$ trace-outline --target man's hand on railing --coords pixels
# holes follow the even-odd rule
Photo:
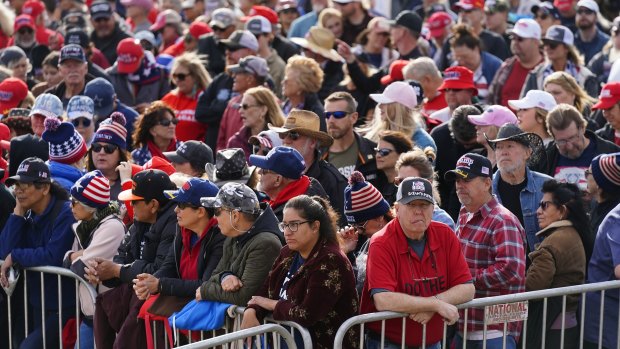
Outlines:
[[[0,283],[2,287],[8,287],[9,285],[8,277],[9,277],[8,273],[10,268],[13,264],[11,254],[8,254],[0,268]]]
[[[445,322],[449,325],[455,324],[457,320],[458,322],[459,316],[458,309],[453,305],[445,302],[438,299],[437,312],[443,317]]]
[[[409,317],[410,319],[419,323],[423,325],[427,324],[436,313],[434,312],[419,312],[421,313],[410,314]]]

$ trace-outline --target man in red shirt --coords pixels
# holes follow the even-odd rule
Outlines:
[[[45,5],[41,1],[35,0],[29,0],[24,3],[22,10],[22,14],[27,14],[31,16],[35,24],[36,28],[35,32],[36,34],[36,40],[38,44],[45,45],[49,45],[49,36],[57,34],[52,30],[48,29],[45,24]]]
[[[512,38],[511,43],[511,50],[514,56],[508,59],[501,65],[489,87],[489,94],[487,98],[490,104],[507,106],[508,100],[519,99],[522,87],[530,71],[543,61],[544,57],[541,51],[541,29],[539,24],[533,19],[521,19],[516,22],[510,34]]]
[[[458,320],[458,311],[454,305],[470,301],[473,297],[475,291],[467,264],[461,251],[459,240],[448,226],[442,223],[431,221],[434,205],[431,182],[423,178],[410,177],[402,181],[397,191],[396,217],[381,230],[372,236],[368,255],[366,277],[361,298],[361,313],[369,313],[379,311],[392,311],[410,314],[406,321],[405,346],[418,347],[422,345],[422,325],[426,324],[426,348],[440,348],[443,332],[444,321],[451,325]],[[402,318],[385,321],[385,347],[400,347],[402,335]],[[381,322],[368,323],[367,344],[368,348],[379,348],[381,341]]]

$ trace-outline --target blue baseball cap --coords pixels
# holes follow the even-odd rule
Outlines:
[[[274,147],[266,156],[255,155],[251,155],[249,160],[250,164],[260,168],[272,171],[286,178],[294,179],[298,179],[302,176],[305,169],[305,162],[301,154],[296,149],[284,146]]]
[[[92,80],[85,85],[84,94],[92,99],[94,103],[94,111],[96,115],[102,118],[107,118],[113,111],[113,105],[115,93],[114,86],[108,81],[100,77]]]
[[[34,106],[31,111],[30,116],[37,114],[39,114],[49,118],[57,118],[62,116],[64,112],[62,102],[56,95],[45,93],[38,96],[35,101]]]
[[[69,44],[62,47],[60,52],[60,56],[59,63],[60,64],[67,60],[74,60],[85,63],[87,62],[86,56],[82,46],[75,44]]]
[[[217,186],[208,180],[196,178],[190,178],[179,190],[168,190],[164,191],[164,195],[171,200],[178,203],[188,203],[198,207],[201,206],[201,198],[206,197],[215,197],[220,189]]]

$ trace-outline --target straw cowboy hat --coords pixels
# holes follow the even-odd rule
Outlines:
[[[320,120],[318,115],[313,112],[304,110],[292,109],[285,121],[285,124],[281,127],[276,127],[269,123],[268,128],[280,134],[281,133],[295,132],[318,140],[322,148],[331,146],[333,142],[333,138],[324,132],[320,131]]]
[[[330,30],[323,28],[313,26],[306,35],[306,38],[291,38],[291,41],[300,46],[333,61],[340,62],[345,62],[344,58],[339,55],[333,48],[335,44],[335,36]]]

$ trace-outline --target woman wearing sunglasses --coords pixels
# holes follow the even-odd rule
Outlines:
[[[207,125],[196,120],[194,115],[199,95],[204,91],[211,81],[211,78],[198,55],[194,53],[186,53],[175,58],[172,69],[171,82],[177,87],[161,99],[174,110],[179,122],[176,128],[176,136],[179,141],[198,140],[205,140]]]
[[[554,72],[562,71],[567,73],[573,77],[577,82],[590,96],[595,98],[598,96],[599,88],[598,82],[596,77],[584,64],[583,58],[574,45],[574,36],[570,29],[561,25],[554,25],[549,27],[543,39],[544,49],[545,61],[532,70],[526,80],[521,93],[522,98],[529,90],[540,90],[545,84],[545,78]]]
[[[94,102],[90,97],[79,95],[77,96],[73,96],[69,101],[67,108],[67,116],[69,120],[83,138],[88,148],[92,142],[95,130],[94,113]]]
[[[164,152],[171,152],[175,151],[181,143],[176,138],[176,127],[179,121],[175,116],[175,112],[165,103],[161,101],[155,101],[146,109],[143,115],[139,118],[133,135],[134,149],[131,154],[134,164],[143,165],[154,156],[158,156],[165,159]]]
[[[246,161],[249,161],[249,156],[254,153],[249,141],[250,137],[257,136],[260,132],[268,130],[268,123],[279,128],[284,124],[284,115],[273,92],[265,87],[260,86],[248,89],[243,95],[239,108],[239,112],[243,123],[241,129],[228,139],[226,148],[242,148],[246,156]]]
[[[379,136],[379,140],[375,149],[375,153],[378,179],[377,180],[377,187],[389,203],[396,202],[396,197],[397,185],[395,185],[395,180],[397,176],[396,164],[400,155],[413,149],[413,144],[407,136],[401,132],[393,131],[382,131]]]
[[[337,215],[326,200],[317,196],[300,195],[286,204],[280,228],[283,232],[287,245],[283,247],[260,291],[251,298],[244,313],[241,329],[245,329],[258,326],[269,311],[273,313],[273,319],[281,321],[293,321],[308,329],[312,338],[313,345],[318,348],[332,348],[337,330],[344,321],[358,313],[358,297],[355,288],[355,279],[351,265],[339,248],[336,230],[338,220]],[[346,336],[344,347],[353,348],[358,336]],[[301,337],[297,331],[295,340],[299,347]]]
[[[584,284],[586,265],[586,249],[589,232],[589,219],[585,211],[581,192],[576,185],[549,180],[543,184],[542,190],[544,194],[537,211],[538,221],[541,228],[537,235],[544,238],[535,250],[529,254],[531,264],[526,273],[526,290],[531,291]],[[542,300],[530,302],[527,326],[527,348],[541,348],[542,330],[546,335],[546,348],[560,348],[562,329],[564,329],[564,348],[577,348],[579,344],[579,327],[577,319],[577,311],[580,295],[566,296],[565,312],[562,311],[563,305],[562,297],[549,298],[546,305],[546,328],[542,328],[543,311],[544,305]]]
[[[110,117],[102,122],[99,127],[93,138],[93,142],[89,149],[88,154],[87,171],[99,170],[108,179],[110,186],[110,197],[113,201],[118,199],[118,195],[122,191],[120,174],[117,169],[121,162],[128,160],[129,156],[126,150],[127,146],[126,144],[127,132],[125,128],[126,121],[123,115],[118,112],[113,112]]]

